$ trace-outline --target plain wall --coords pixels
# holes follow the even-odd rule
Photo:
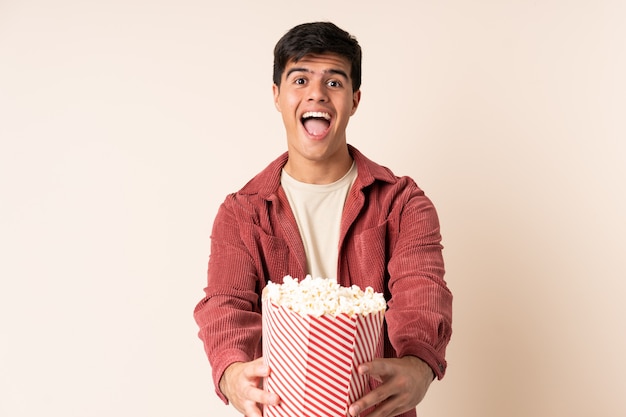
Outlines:
[[[211,223],[221,201],[287,148],[281,120],[271,101],[272,50],[277,39],[294,24],[315,20],[331,20],[357,36],[364,50],[362,102],[350,125],[347,138],[370,158],[416,180],[437,205],[444,238],[447,280],[454,293],[454,334],[448,350],[449,370],[444,380],[435,382],[418,411],[421,417],[489,417],[626,416],[623,376],[626,372],[625,294],[626,178],[626,1],[494,1],[354,1],[338,2],[150,0],[84,1],[0,0],[0,416],[108,416],[237,416],[217,399],[191,310],[203,295]]]

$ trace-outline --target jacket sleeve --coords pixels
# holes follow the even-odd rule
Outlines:
[[[219,382],[225,369],[234,362],[247,362],[261,355],[260,341],[262,332],[262,326],[258,288],[258,276],[254,262],[242,238],[242,234],[246,233],[245,224],[239,222],[233,196],[229,196],[219,209],[213,225],[205,296],[195,307],[194,318],[199,327],[199,336],[202,341],[211,366],[213,379],[217,394],[226,403],[226,397],[219,391]]]
[[[444,376],[446,368],[445,351],[452,332],[452,295],[444,280],[444,268],[439,221],[436,211],[432,203],[417,186],[409,187],[408,196],[394,224],[396,239],[392,248],[388,265],[390,298],[386,315],[389,339],[398,357],[410,355],[418,357],[430,365],[439,380]]]

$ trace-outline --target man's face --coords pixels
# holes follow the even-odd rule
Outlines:
[[[346,150],[346,128],[350,117],[356,112],[360,99],[360,91],[353,92],[350,75],[350,64],[348,60],[335,54],[323,54],[319,55],[308,55],[297,62],[289,61],[282,75],[280,88],[274,84],[273,91],[276,108],[281,112],[287,135],[290,164],[311,162],[325,164],[335,162],[340,156],[345,158]]]

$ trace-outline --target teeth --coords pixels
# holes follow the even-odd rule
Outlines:
[[[310,118],[323,118],[327,120],[330,120],[331,118],[330,114],[329,114],[325,112],[305,112],[302,117],[303,119]]]

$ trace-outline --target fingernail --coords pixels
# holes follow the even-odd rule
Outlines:
[[[269,395],[267,398],[267,404],[271,406],[276,406],[278,405],[280,401],[278,395],[274,393],[269,393]]]

